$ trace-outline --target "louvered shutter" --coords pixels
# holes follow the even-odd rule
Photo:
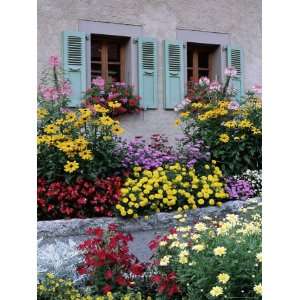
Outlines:
[[[235,68],[237,71],[237,76],[232,78],[232,86],[236,91],[236,101],[240,101],[242,96],[244,95],[244,63],[243,52],[241,48],[237,47],[227,47],[227,66],[231,66]]]
[[[184,67],[183,46],[183,42],[178,41],[172,42],[168,41],[164,41],[164,56],[165,90],[165,109],[172,109],[183,100],[184,96]]]
[[[138,65],[139,87],[139,95],[142,97],[141,102],[142,106],[146,109],[151,108],[156,108],[157,106],[158,91],[157,86],[157,43],[155,39],[149,38],[143,38],[138,38]]]
[[[66,78],[70,80],[72,87],[71,101],[70,106],[74,107],[79,106],[83,95],[83,93],[86,89],[86,34],[81,32],[63,32],[63,65],[65,73]]]

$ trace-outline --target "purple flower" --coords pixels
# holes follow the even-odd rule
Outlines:
[[[221,89],[221,85],[218,81],[214,81],[210,83],[209,88],[210,91],[220,91]]]
[[[239,103],[235,101],[231,101],[228,106],[228,109],[232,110],[236,110],[240,107]]]
[[[245,200],[253,196],[254,195],[254,191],[252,186],[250,182],[246,180],[240,179],[235,179],[231,177],[230,177],[226,179],[226,184],[225,189],[226,191],[229,195],[230,199],[235,200]]]

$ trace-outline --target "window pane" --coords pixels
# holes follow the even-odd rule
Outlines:
[[[199,77],[209,77],[209,71],[207,70],[208,71],[203,70],[199,70]]]
[[[108,66],[108,75],[109,79],[113,81],[114,82],[120,82],[120,65],[116,65],[110,64]]]
[[[192,67],[193,65],[193,51],[188,49],[187,54],[187,67]]]
[[[108,46],[108,61],[111,62],[119,62],[120,60],[120,45],[116,43],[109,43]]]
[[[96,40],[95,39],[94,43],[92,38],[91,47],[91,60],[94,61],[100,61],[101,59],[101,46],[100,42]]]
[[[200,51],[199,55],[199,59],[198,64],[199,64],[199,68],[208,68],[208,54],[204,53],[201,53]]]

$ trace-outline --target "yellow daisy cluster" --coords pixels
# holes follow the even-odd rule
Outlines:
[[[92,143],[90,140],[90,136],[89,132],[93,133],[94,138],[98,138],[107,141],[111,140],[113,135],[120,135],[125,131],[120,125],[119,121],[115,121],[106,114],[109,110],[96,103],[91,109],[87,108],[83,108],[65,113],[61,118],[55,120],[51,123],[44,126],[37,138],[37,144],[42,146],[42,144],[56,148],[65,154],[68,160],[64,167],[65,172],[72,173],[79,169],[79,163],[74,159],[88,161],[94,158],[93,152],[89,147]],[[47,111],[41,108],[38,111],[41,117],[47,115]]]
[[[148,170],[144,170],[140,167],[134,167],[132,177],[127,178],[121,191],[122,194],[120,203],[115,206],[121,216],[125,216],[137,218],[141,214],[145,215],[149,212],[155,212],[175,210],[181,211],[195,208],[206,205],[216,205],[221,206],[223,201],[228,198],[228,194],[224,191],[224,185],[222,181],[222,171],[215,165],[205,165],[205,171],[206,175],[198,176],[194,168],[189,169],[177,163],[173,165],[157,168],[152,171]]]
[[[46,110],[48,109],[42,108],[38,108],[37,111],[37,117],[38,119],[42,119],[48,115],[50,113]]]

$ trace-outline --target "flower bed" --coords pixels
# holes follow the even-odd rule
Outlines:
[[[92,247],[93,243],[99,243],[94,240],[99,234],[99,241],[103,240],[104,234],[102,230],[108,229],[111,224],[118,223],[118,229],[127,234],[132,234],[134,241],[129,243],[129,251],[143,260],[143,257],[139,257],[141,249],[152,240],[150,244],[152,251],[148,250],[146,260],[151,257],[153,249],[160,245],[160,250],[156,250],[156,259],[154,259],[153,271],[146,273],[146,277],[158,273],[162,277],[155,277],[152,281],[157,284],[151,287],[157,289],[157,293],[172,299],[181,299],[182,292],[186,293],[186,283],[193,284],[188,278],[180,275],[188,272],[193,273],[194,268],[188,267],[189,262],[181,264],[171,262],[173,258],[168,261],[165,256],[170,255],[176,260],[176,251],[188,250],[193,252],[189,259],[195,259],[193,255],[202,255],[202,250],[196,246],[204,241],[197,240],[198,236],[188,235],[193,239],[185,244],[183,239],[187,238],[186,227],[202,222],[194,227],[200,232],[194,233],[202,236],[202,231],[205,223],[208,228],[213,220],[218,222],[230,214],[243,215],[244,220],[241,225],[236,226],[229,226],[231,221],[237,219],[232,217],[225,222],[218,223],[218,236],[216,240],[208,235],[205,240],[207,255],[214,249],[222,246],[226,248],[226,254],[230,255],[231,250],[234,245],[228,237],[227,232],[232,235],[235,229],[242,229],[247,230],[239,232],[241,241],[245,236],[253,237],[252,233],[257,232],[252,220],[259,223],[259,219],[254,219],[247,216],[259,214],[252,204],[260,199],[227,202],[220,208],[212,207],[202,208],[179,215],[175,213],[157,213],[147,220],[128,220],[109,218],[78,220],[43,221],[38,223],[38,236],[39,240],[38,259],[38,271],[42,271],[41,278],[43,278],[45,273],[51,272],[60,278],[68,278],[82,284],[85,280],[78,280],[78,274],[76,277],[76,269],[79,264],[82,268],[83,256],[77,247],[82,241],[86,241],[81,248]],[[205,293],[209,294],[214,286],[221,286],[225,294],[225,283],[218,283],[218,275],[223,273],[230,274],[229,286],[241,286],[239,292],[244,289],[245,293],[255,294],[253,289],[255,285],[259,285],[260,275],[256,273],[248,273],[256,276],[251,282],[245,281],[243,288],[238,281],[231,285],[234,280],[241,280],[236,278],[237,274],[235,260],[224,260],[224,266],[220,265],[218,270],[213,268],[205,275],[210,278],[208,283],[202,282]],[[165,242],[172,243],[176,241],[173,229],[171,236],[167,240],[163,237],[170,227],[175,227],[178,235],[184,235],[177,243],[179,247],[169,248],[172,253],[168,253]],[[238,256],[247,256],[256,258],[256,254],[260,252],[259,243],[256,249],[252,248],[256,245],[251,241],[252,251],[248,246],[240,248]],[[163,274],[168,274],[176,272],[176,284],[181,292],[177,296],[176,288],[171,289],[171,296],[167,294],[172,285],[172,276],[165,278]],[[141,289],[143,296],[149,289],[149,285]],[[103,229],[99,231],[86,231],[90,227]],[[162,279],[171,281],[166,281],[167,286],[162,287]],[[218,258],[213,253],[212,258],[222,261],[223,257]],[[261,270],[259,266],[255,266],[255,260],[252,267],[257,268],[257,271]],[[184,262],[184,254],[177,258]],[[154,238],[158,232],[161,238]],[[110,235],[114,236],[114,228]],[[228,277],[220,276],[221,280]],[[115,299],[121,299],[117,294]],[[161,299],[155,297],[150,293],[154,299]],[[160,268],[159,273],[155,269]],[[197,276],[203,276],[197,272]],[[141,238],[140,233],[145,235]],[[260,243],[260,238],[256,241]],[[236,262],[240,264],[240,259]],[[140,267],[138,272],[142,272]],[[248,250],[252,252],[247,254]]]

